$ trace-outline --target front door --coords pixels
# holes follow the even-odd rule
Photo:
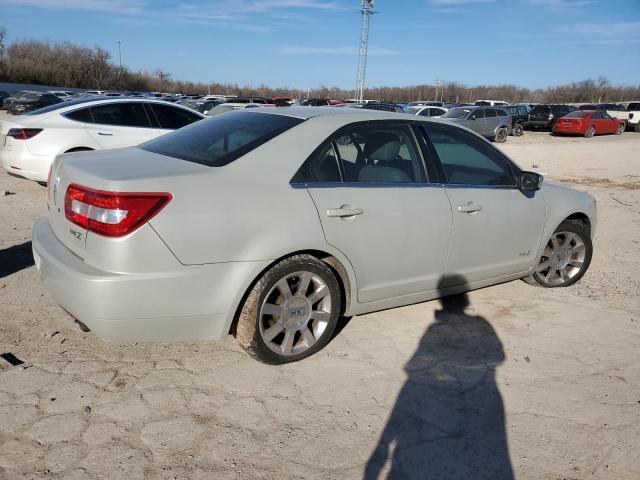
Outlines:
[[[533,265],[541,240],[546,213],[545,200],[539,192],[522,192],[518,189],[513,172],[515,167],[492,145],[466,132],[443,125],[432,124],[427,129],[429,138],[439,158],[446,180],[446,192],[451,202],[453,231],[451,248],[444,275],[448,278],[464,278],[468,283],[527,271]]]
[[[313,182],[306,185],[317,208],[327,242],[342,252],[352,264],[357,278],[357,299],[362,303],[437,289],[443,274],[451,237],[451,206],[442,185],[430,184],[427,180],[420,153],[414,142],[413,133],[407,125],[373,125],[343,129],[315,155],[310,166]]]

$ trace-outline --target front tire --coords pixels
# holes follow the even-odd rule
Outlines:
[[[565,220],[558,227],[547,243],[533,274],[524,279],[527,283],[547,288],[568,287],[578,282],[584,275],[589,267],[593,252],[590,234],[582,222],[577,221]]]
[[[516,124],[513,131],[514,136],[518,137],[523,135],[524,133],[524,128],[522,124]]]
[[[252,289],[246,299],[239,317],[236,332],[236,340],[250,355],[262,362],[270,364],[282,364],[301,360],[321,350],[329,341],[335,329],[340,313],[342,299],[339,285],[335,275],[328,265],[311,255],[295,255],[278,263],[264,273]]]
[[[620,124],[615,133],[617,135],[622,135],[625,130],[625,128],[624,124]]]

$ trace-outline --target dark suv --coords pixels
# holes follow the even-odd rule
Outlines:
[[[502,107],[507,113],[511,115],[512,119],[512,134],[515,136],[521,136],[524,132],[524,127],[529,118],[528,108],[524,105],[508,105]]]
[[[575,110],[572,106],[560,104],[548,104],[546,105],[536,105],[529,114],[529,118],[525,125],[528,128],[536,130],[543,128],[551,130],[558,119]]]

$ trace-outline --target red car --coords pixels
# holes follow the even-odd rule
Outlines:
[[[625,121],[610,117],[605,111],[585,110],[578,110],[570,113],[559,119],[554,126],[552,131],[557,134],[580,134],[588,138],[602,134],[614,134],[621,135],[625,129]]]

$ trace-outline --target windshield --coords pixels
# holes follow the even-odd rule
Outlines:
[[[532,115],[541,114],[548,114],[550,111],[550,106],[545,106],[537,105],[539,106],[535,106],[531,112]]]
[[[186,127],[144,143],[138,147],[144,150],[184,160],[213,167],[220,167],[228,164],[302,122],[304,120],[281,115],[264,114],[244,111],[237,111],[218,116],[194,123]]]
[[[420,107],[413,106],[409,107],[406,107],[405,109],[407,113],[413,114],[417,114],[423,107]]]
[[[631,102],[627,107],[627,111],[631,111],[640,110],[640,102]]]
[[[471,109],[461,108],[453,108],[445,113],[441,118],[463,118],[467,116],[472,111]]]

